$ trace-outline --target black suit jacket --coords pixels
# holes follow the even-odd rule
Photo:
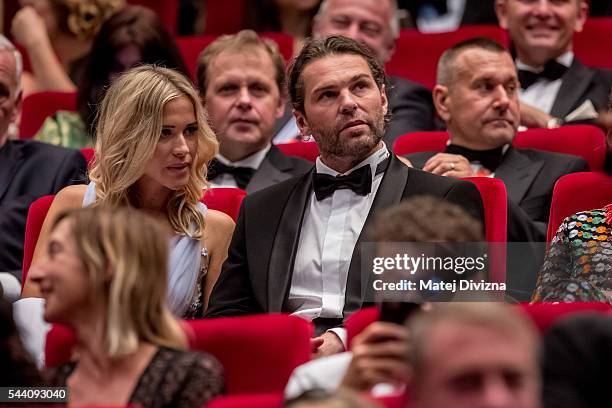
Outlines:
[[[508,206],[508,242],[541,242],[545,241],[553,189],[554,185],[559,177],[574,172],[589,171],[588,165],[584,159],[575,156],[529,149],[520,149],[509,147],[500,165],[493,175],[505,183],[509,199]],[[413,153],[406,156],[416,168],[422,168],[428,159],[436,154],[436,152]]]
[[[544,337],[543,346],[543,408],[588,408],[599,407],[607,405],[604,401],[609,400],[609,391],[610,369],[612,365],[612,316],[601,313],[580,313],[561,319],[551,327]]]
[[[231,316],[258,313],[291,312],[283,308],[289,293],[295,258],[299,241],[302,219],[311,194],[313,170],[302,176],[294,178],[246,197],[242,206],[230,247],[228,257],[223,266],[221,274],[213,290],[206,315],[210,317]],[[366,286],[361,284],[361,243],[368,241],[367,232],[376,213],[399,202],[404,199],[419,195],[429,195],[446,199],[462,206],[479,220],[483,220],[483,209],[479,192],[472,183],[445,178],[409,168],[392,155],[369,214],[354,250],[348,273],[344,311],[345,315],[362,307]]]
[[[288,156],[281,151],[276,146],[272,145],[259,167],[253,175],[246,188],[247,193],[252,193],[279,183],[295,176],[304,174],[313,167],[313,163],[301,158]]]
[[[387,146],[392,147],[394,141],[403,134],[420,131],[429,131],[443,128],[436,118],[436,113],[432,98],[431,92],[423,86],[415,82],[395,76],[390,76],[389,81],[390,89],[387,89],[389,108],[391,115],[390,121],[386,128],[384,138]],[[284,115],[277,120],[275,127],[275,134],[279,132],[285,125],[289,121],[294,119],[292,107],[287,105]]]
[[[71,184],[85,183],[86,177],[86,161],[79,151],[33,141],[9,141],[0,150],[0,271],[13,273],[17,278],[21,279],[21,271],[26,218],[29,207],[32,202],[44,195],[55,194],[64,187]]]
[[[589,68],[584,65],[575,57],[573,62],[562,78],[562,83],[556,98],[550,112],[552,116],[563,118],[572,112],[587,100],[591,100],[594,106],[597,111],[607,111],[609,92],[612,85],[612,72],[603,69]]]

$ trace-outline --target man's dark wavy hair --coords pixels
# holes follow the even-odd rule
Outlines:
[[[307,65],[314,61],[330,55],[334,55],[351,54],[363,57],[367,63],[374,79],[380,90],[384,84],[388,90],[388,83],[383,66],[369,49],[364,45],[358,42],[343,36],[331,36],[324,39],[317,40],[312,38],[307,41],[298,55],[292,61],[288,68],[288,92],[294,109],[304,114],[304,86],[302,74]]]

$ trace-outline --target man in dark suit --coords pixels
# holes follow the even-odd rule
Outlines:
[[[516,52],[515,63],[519,71],[522,124],[528,127],[555,127],[567,122],[583,122],[595,119],[598,112],[606,110],[608,94],[612,83],[612,75],[610,71],[585,67],[573,54],[573,34],[582,30],[588,15],[588,4],[586,0],[553,1],[549,0],[527,2],[519,0],[496,0],[496,10],[500,26],[507,30]]]
[[[541,242],[545,240],[553,188],[557,179],[565,174],[580,171],[588,171],[588,166],[583,159],[572,156],[528,149],[514,149],[510,144],[516,133],[520,120],[517,73],[509,53],[496,42],[483,38],[463,41],[448,50],[441,56],[438,67],[437,84],[434,88],[434,102],[439,114],[446,123],[450,137],[450,143],[443,153],[425,152],[407,156],[414,166],[436,174],[456,178],[474,176],[493,176],[504,181],[508,194],[508,241]]]
[[[333,36],[326,39],[308,41],[289,69],[289,90],[298,126],[303,135],[313,135],[321,153],[312,171],[247,197],[243,203],[227,259],[211,296],[207,315],[213,317],[260,313],[289,312],[314,321],[318,333],[340,324],[344,318],[362,306],[369,275],[361,270],[362,244],[369,239],[363,233],[377,212],[414,195],[431,195],[457,203],[478,219],[483,220],[482,205],[479,193],[473,184],[433,175],[409,168],[389,152],[382,140],[388,105],[384,83],[385,77],[383,67],[366,46],[345,37]],[[343,347],[335,333],[325,332],[314,344],[322,354],[340,351]]]
[[[209,116],[209,121],[220,143],[219,153],[208,168],[208,179],[216,186],[241,188],[251,193],[306,172],[312,167],[312,163],[296,157],[288,157],[271,143],[275,120],[282,115],[286,99],[283,89],[285,74],[283,61],[275,44],[268,40],[260,39],[254,31],[244,30],[234,35],[221,37],[209,45],[198,58],[198,79],[200,94]]]
[[[8,140],[8,129],[15,121],[19,114],[21,106],[20,82],[22,66],[20,54],[4,36],[0,36],[0,249],[0,281],[6,296],[13,297],[19,293],[19,282],[21,275],[26,218],[30,204],[38,198],[45,195],[54,194],[67,185],[84,181],[86,172],[85,160],[80,152],[32,141],[20,140]]]
[[[399,24],[397,14],[397,6],[395,0],[324,0],[313,22],[313,37],[320,39],[332,35],[342,35],[363,43],[371,49],[383,65],[389,60],[395,49],[395,40],[399,35]],[[421,85],[409,80],[393,76],[389,80],[391,86],[387,90],[391,118],[384,135],[385,142],[391,147],[396,138],[409,132],[434,130],[437,125],[430,91]],[[287,109],[285,114],[278,123],[278,132],[274,142],[280,142],[288,138],[297,136],[299,132],[291,114],[291,110]]]

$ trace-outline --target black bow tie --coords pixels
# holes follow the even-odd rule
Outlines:
[[[370,165],[364,165],[347,175],[337,176],[332,176],[327,174],[317,173],[313,174],[313,186],[316,198],[320,201],[332,195],[336,190],[343,189],[350,189],[359,195],[365,196],[371,192],[372,178]]]
[[[208,180],[213,180],[222,174],[229,174],[233,176],[235,180],[238,187],[244,190],[255,172],[255,169],[246,167],[235,167],[226,165],[217,160],[218,159],[213,158],[208,168],[207,176]]]
[[[500,164],[504,155],[503,146],[494,149],[486,150],[474,150],[451,144],[446,147],[445,153],[456,154],[463,156],[470,162],[479,162],[484,167],[492,172],[494,172]]]
[[[527,89],[532,85],[540,78],[544,78],[553,81],[562,77],[568,69],[566,66],[560,63],[555,60],[551,60],[545,64],[543,72],[537,73],[525,70],[518,69],[518,78],[521,84],[521,89]]]

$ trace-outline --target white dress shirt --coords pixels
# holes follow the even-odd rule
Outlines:
[[[265,157],[271,148],[271,144],[268,144],[265,148],[241,160],[233,162],[223,156],[219,153],[214,157],[223,164],[235,167],[248,167],[257,170],[263,161]],[[221,174],[212,181],[211,182],[211,188],[220,187],[232,187],[236,188],[237,186],[235,179],[231,174]]]
[[[311,320],[318,317],[333,318],[343,318],[347,277],[352,256],[355,246],[371,207],[384,174],[383,172],[376,174],[377,165],[389,157],[389,152],[383,142],[383,147],[344,174],[349,174],[356,169],[365,165],[370,165],[373,179],[371,191],[367,196],[361,196],[349,189],[336,190],[331,196],[319,201],[312,192],[303,219],[287,306],[294,314]],[[324,164],[319,157],[316,161],[316,172],[336,176],[341,174]]]
[[[539,78],[538,81],[526,89],[519,89],[519,98],[521,102],[537,108],[549,114],[557,97],[560,88],[562,84],[562,78],[552,81],[545,78]],[[557,62],[569,68],[573,62],[574,56],[573,52],[568,51],[556,59]],[[544,68],[537,69],[530,66],[517,59],[516,64],[517,69],[525,70],[538,73]]]

